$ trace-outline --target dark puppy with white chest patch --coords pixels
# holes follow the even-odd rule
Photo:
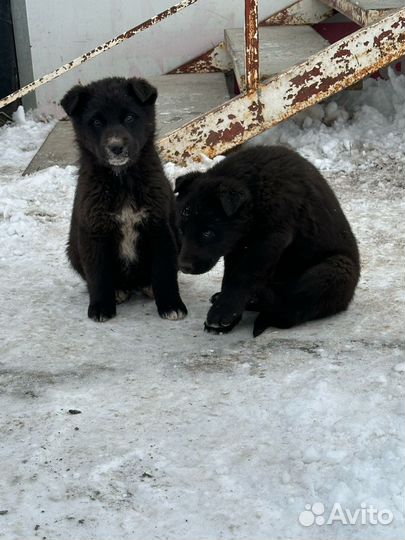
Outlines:
[[[228,332],[238,323],[245,309],[259,312],[254,324],[254,337],[270,326],[286,328],[311,320],[335,314],[346,309],[352,299],[360,274],[359,254],[355,237],[334,193],[317,169],[300,155],[284,147],[258,146],[230,155],[205,173],[190,173],[176,180],[177,201],[182,235],[182,245],[179,262],[180,268],[184,273],[199,274],[209,271],[223,255],[225,267],[221,291],[214,296],[205,324],[206,330],[217,333]]]
[[[143,79],[110,78],[97,81],[86,86],[75,86],[62,98],[61,105],[72,120],[80,153],[80,168],[72,215],[67,253],[73,267],[87,283],[90,299],[88,316],[96,321],[104,321],[116,315],[116,304],[128,298],[131,290],[139,288],[154,296],[160,316],[172,320],[183,318],[188,312],[179,294],[177,279],[177,257],[179,248],[174,197],[154,145],[156,89]]]

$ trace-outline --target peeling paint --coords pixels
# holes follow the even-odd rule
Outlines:
[[[334,57],[335,60],[342,58],[349,57],[353,54],[352,53],[349,49],[344,48],[337,51]]]
[[[329,89],[333,87],[337,83],[342,82],[346,77],[355,73],[355,69],[353,66],[352,68],[348,68],[343,72],[333,76],[322,77],[320,80],[309,85],[302,85],[296,93],[290,100],[290,104],[294,106],[300,103],[304,103],[308,101],[311,97],[317,93],[328,93]]]
[[[380,35],[375,37],[374,40],[374,46],[375,46],[380,48],[385,40],[393,38],[392,37],[392,31],[390,30],[386,30],[388,31],[384,32]]]
[[[244,126],[239,122],[235,122],[230,124],[229,128],[223,130],[215,131],[211,130],[206,138],[206,142],[207,146],[211,147],[223,142],[232,141],[238,136],[243,134],[245,130]]]
[[[306,84],[312,79],[315,77],[321,76],[322,73],[318,64],[310,70],[306,72],[291,79],[291,85],[293,86],[300,87]]]

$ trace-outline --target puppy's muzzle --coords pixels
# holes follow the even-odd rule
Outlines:
[[[193,275],[202,274],[208,272],[215,265],[215,261],[189,260],[183,260],[180,257],[179,264],[179,268],[183,274],[189,274],[195,274]]]
[[[184,262],[179,264],[180,268],[180,269],[183,273],[188,274],[194,274],[194,267],[192,263],[188,262]]]
[[[128,148],[127,144],[123,138],[117,137],[112,137],[107,140],[105,147],[105,151],[107,160],[109,164],[115,167],[123,166],[127,164],[129,160],[129,155]]]

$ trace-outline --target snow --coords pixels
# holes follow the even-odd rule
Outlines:
[[[388,81],[367,81],[362,91],[347,93],[279,126],[259,138],[267,142],[289,144],[320,167],[337,192],[359,240],[362,257],[362,278],[353,304],[345,314],[285,331],[270,330],[253,340],[251,313],[230,335],[216,336],[202,332],[209,297],[220,288],[221,265],[202,277],[180,275],[180,286],[190,315],[183,321],[160,320],[153,302],[139,296],[118,307],[118,317],[101,325],[87,319],[87,293],[84,285],[68,266],[64,252],[77,169],[53,167],[24,178],[21,173],[52,126],[19,113],[17,123],[0,128],[0,294],[4,300],[0,320],[1,446],[0,532],[4,538],[141,539],[150,538],[203,539],[398,539],[404,536],[404,432],[403,379],[405,356],[403,332],[405,282],[403,264],[405,229],[405,77],[391,74]],[[390,525],[326,523],[305,527],[297,520],[308,504],[323,509],[330,511],[336,502],[353,512],[363,504],[394,513]],[[185,170],[168,163],[166,170],[172,180]]]
[[[353,90],[340,93],[325,105],[318,104],[308,111],[304,111],[288,122],[280,124],[273,129],[255,138],[252,143],[285,144],[297,149],[323,171],[336,172],[368,171],[371,167],[381,165],[380,159],[383,155],[387,161],[397,160],[398,173],[404,172],[405,139],[405,113],[404,109],[405,99],[404,77],[395,75],[390,69],[388,80],[383,82],[372,79],[364,80],[362,91]]]
[[[23,106],[21,104],[14,113],[13,112],[12,118],[16,125],[21,125],[25,123],[26,123],[25,111]]]

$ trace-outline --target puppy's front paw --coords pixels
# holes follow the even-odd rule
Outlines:
[[[210,309],[207,315],[207,318],[204,324],[205,331],[218,334],[230,332],[241,320],[242,314],[237,312],[229,312],[229,310],[214,304]]]
[[[164,308],[160,308],[158,311],[161,318],[173,321],[176,320],[180,320],[185,318],[188,312],[186,307],[181,300],[176,305]]]
[[[116,315],[116,308],[115,304],[105,304],[100,302],[90,303],[88,310],[88,317],[97,322],[104,322],[108,320]]]
[[[240,322],[241,318],[241,316],[240,316],[230,324],[226,326],[224,325],[215,326],[209,325],[207,321],[205,321],[204,326],[204,330],[209,333],[218,334],[223,334],[228,333]]]
[[[215,304],[219,299],[221,293],[220,291],[216,293],[210,297],[210,302],[211,304]]]
[[[142,287],[141,292],[147,297],[151,299],[154,299],[154,294],[152,286],[144,286],[146,287]]]
[[[115,298],[116,304],[120,304],[125,302],[129,299],[131,295],[131,291],[127,290],[122,290],[120,289],[115,291]]]

